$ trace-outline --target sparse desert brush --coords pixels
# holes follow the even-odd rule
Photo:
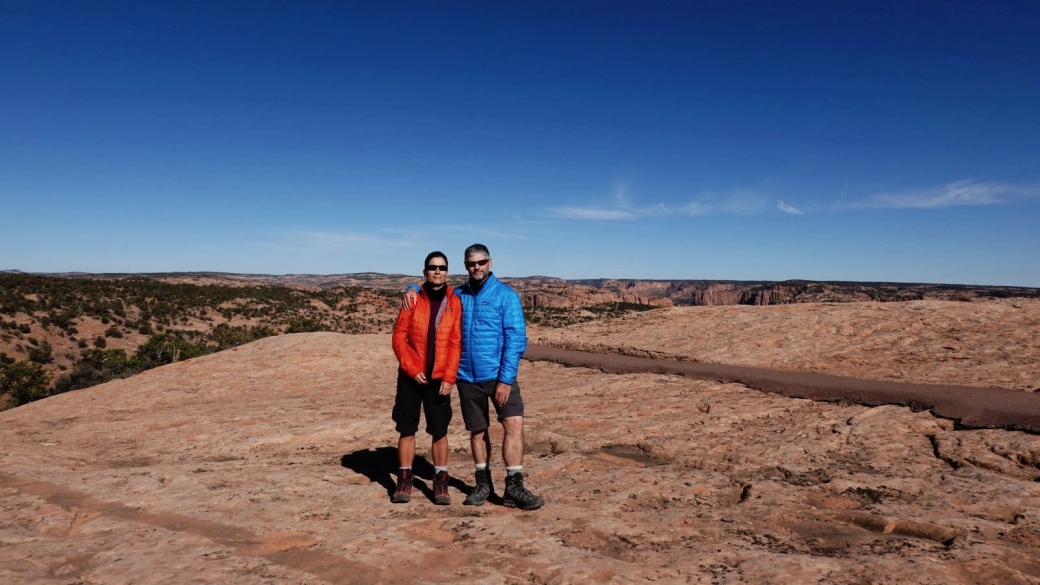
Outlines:
[[[41,364],[27,361],[18,361],[12,363],[0,364],[0,394],[9,394],[11,402],[14,406],[18,406],[47,397],[51,394],[50,384],[51,376]]]

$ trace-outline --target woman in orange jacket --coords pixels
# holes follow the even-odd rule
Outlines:
[[[442,252],[434,251],[427,256],[424,265],[425,281],[414,305],[400,310],[393,332],[392,346],[400,365],[392,417],[400,434],[398,449],[400,472],[392,503],[409,502],[413,483],[412,463],[415,450],[415,435],[418,429],[420,408],[425,411],[426,431],[432,436],[431,453],[435,469],[434,482],[434,504],[449,505],[447,465],[448,451],[447,429],[452,417],[450,394],[455,381],[461,355],[461,302],[447,283],[448,260]]]

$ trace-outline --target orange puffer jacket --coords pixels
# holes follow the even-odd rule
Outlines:
[[[427,337],[430,315],[430,300],[425,290],[420,289],[417,301],[412,308],[401,310],[396,321],[392,337],[393,350],[400,364],[400,371],[411,378],[425,371],[426,363]],[[433,379],[439,379],[450,384],[455,384],[461,351],[461,301],[449,285],[441,305],[440,314],[432,317],[439,320],[436,331]]]

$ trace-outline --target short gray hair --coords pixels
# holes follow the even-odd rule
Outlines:
[[[480,243],[475,243],[466,248],[465,252],[464,257],[467,258],[471,256],[479,254],[483,254],[490,258],[491,258],[490,252],[486,246]]]

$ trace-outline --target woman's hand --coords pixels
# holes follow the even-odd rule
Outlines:
[[[409,309],[415,305],[418,294],[412,289],[408,289],[404,294],[401,304],[401,309]]]
[[[424,372],[423,374],[422,372],[413,377],[413,379],[420,384],[424,385],[428,383],[428,381]]]
[[[442,381],[440,386],[439,395],[446,396],[450,394],[453,384]]]

